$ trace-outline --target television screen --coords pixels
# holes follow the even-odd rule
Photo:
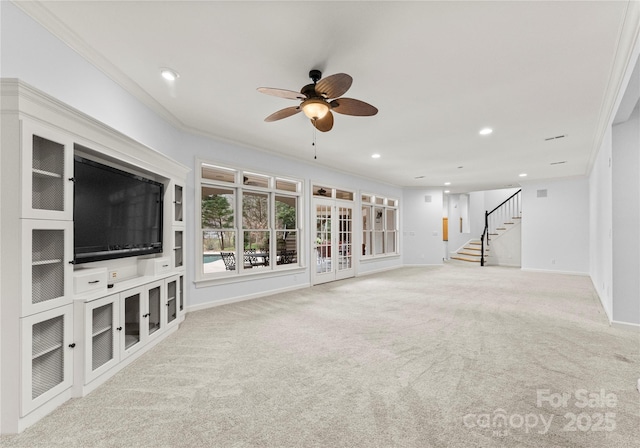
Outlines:
[[[74,164],[74,264],[162,252],[163,184],[78,156],[75,156]]]

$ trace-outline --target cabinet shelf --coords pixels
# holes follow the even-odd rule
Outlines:
[[[32,360],[34,360],[54,351],[61,348],[62,347],[62,343],[60,343],[53,346],[52,346],[37,353],[32,355]]]
[[[34,261],[32,262],[32,266],[39,266],[55,264],[61,263],[64,260],[60,259],[52,259],[48,260],[42,260]]]
[[[40,169],[34,168],[32,170],[34,176],[43,178],[47,178],[58,179],[62,178],[62,175],[59,173],[52,172]]]
[[[97,330],[94,332],[93,332],[92,336],[93,338],[111,330],[112,328],[112,326],[107,326],[107,327]]]

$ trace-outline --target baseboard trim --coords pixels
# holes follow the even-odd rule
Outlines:
[[[360,277],[369,275],[374,274],[380,273],[397,269],[404,267],[402,266],[388,266],[390,267],[385,267],[372,270],[364,272],[358,272],[355,277]]]
[[[256,299],[268,296],[292,291],[302,289],[310,288],[311,284],[306,282],[305,284],[276,289],[263,292],[240,296],[230,298],[187,307],[187,313],[203,310],[215,307],[239,302]]]
[[[590,278],[590,274],[585,272],[569,271],[550,270],[546,269],[525,268],[521,268],[522,271],[531,272],[537,272],[555,274],[573,275],[580,276],[589,276]]]
[[[613,320],[612,322],[611,320],[611,326],[615,328],[631,331],[640,333],[640,324],[630,323],[618,321]]]

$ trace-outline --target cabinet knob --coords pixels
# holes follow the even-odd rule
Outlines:
[[[115,328],[118,330],[116,331],[122,331],[123,327],[120,326],[120,327]]]
[[[145,318],[150,316],[150,313],[146,313],[148,314],[145,314],[141,317],[145,317]]]
[[[71,177],[67,179],[70,180],[68,181],[75,182],[75,178],[73,177]]]
[[[76,343],[72,343],[68,345],[70,348],[74,348],[76,345]]]

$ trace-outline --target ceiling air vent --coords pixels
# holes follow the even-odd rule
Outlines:
[[[561,135],[547,138],[543,139],[546,141],[550,141],[558,139],[561,139],[567,137],[567,135],[565,134],[563,135]]]

